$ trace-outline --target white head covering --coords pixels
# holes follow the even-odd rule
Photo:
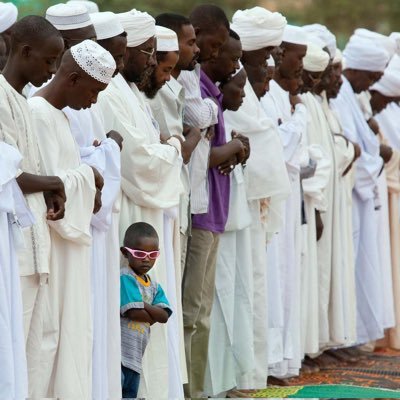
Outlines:
[[[332,63],[333,64],[341,63],[343,61],[343,57],[342,52],[339,48],[336,48],[336,53]]]
[[[87,0],[68,0],[67,3],[67,4],[76,5],[81,5],[85,7],[87,9],[88,13],[97,13],[99,12],[99,8],[97,4],[95,2]]]
[[[110,53],[97,43],[91,40],[86,40],[70,48],[71,54],[78,66],[90,76],[100,82],[108,84],[113,76],[116,68],[116,64],[114,59]]]
[[[310,41],[318,45],[318,43],[315,43],[314,38],[316,38],[323,43],[323,47],[327,47],[327,48],[332,59],[335,57],[336,49],[336,38],[334,34],[325,26],[320,24],[313,24],[309,25],[306,25],[302,27],[309,36]]]
[[[270,56],[267,60],[267,66],[270,67],[275,67],[275,61],[273,57],[272,56],[271,54]]]
[[[385,69],[389,61],[389,54],[382,47],[378,47],[373,41],[361,37],[357,35],[352,35],[343,52],[344,61],[347,68],[352,69],[379,72],[383,72]]]
[[[282,39],[283,31],[287,23],[286,18],[277,12],[271,12],[262,7],[257,6],[250,9],[236,11],[232,19],[231,29],[235,31],[240,37],[243,51],[249,51],[258,50],[267,47],[281,45]]]
[[[390,58],[396,53],[397,47],[396,41],[388,36],[363,28],[359,28],[355,30],[354,34],[362,38],[369,39],[373,41],[378,47],[383,47],[387,52],[389,54]]]
[[[303,59],[303,66],[304,70],[311,72],[320,72],[324,71],[327,67],[330,59],[329,54],[320,47],[313,43],[307,43],[307,51],[306,55]]]
[[[155,36],[155,19],[146,12],[142,12],[135,9],[130,10],[132,11],[118,14],[117,15],[124,29],[127,33],[127,40],[128,42],[127,47],[136,47],[147,41],[150,38]]]
[[[90,14],[90,18],[94,26],[96,32],[97,40],[102,40],[112,38],[117,36],[124,32],[122,25],[115,13],[109,12],[100,12],[96,13]]]
[[[400,70],[394,70],[386,69],[383,75],[380,80],[370,87],[370,90],[374,90],[377,91],[383,95],[389,97],[400,97]]]
[[[56,29],[61,30],[70,30],[83,28],[92,25],[92,23],[86,8],[81,5],[61,4],[62,3],[54,5],[48,8],[46,12],[46,18]]]
[[[161,26],[156,26],[157,49],[157,51],[163,51],[167,52],[172,51],[179,51],[179,45],[177,35],[174,31],[168,28]]]
[[[309,41],[308,40],[308,35],[305,33],[303,29],[297,26],[291,25],[288,24],[285,28],[284,31],[282,41],[285,42],[293,44],[304,45],[306,46]]]
[[[18,10],[16,6],[14,4],[10,3],[6,3],[0,2],[0,33],[4,32],[12,26],[17,20],[18,14]]]
[[[398,32],[392,32],[389,36],[396,44],[396,54],[400,55],[400,33]]]
[[[396,54],[395,54],[390,61],[388,65],[386,70],[393,70],[397,72],[400,72],[400,56]]]

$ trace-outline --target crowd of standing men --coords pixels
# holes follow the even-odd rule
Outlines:
[[[132,369],[142,397],[153,399],[239,395],[275,382],[343,360],[351,363],[377,345],[400,349],[400,33],[384,34],[357,28],[341,53],[333,33],[319,23],[300,27],[287,24],[284,16],[261,7],[235,11],[231,23],[219,6],[197,5],[188,17],[167,12],[154,17],[135,9],[123,13],[99,12],[95,2],[72,0],[49,7],[44,17],[31,15],[18,20],[18,9],[11,3],[0,3],[0,359],[0,397],[7,399],[40,398],[115,399],[128,396],[120,389]]]

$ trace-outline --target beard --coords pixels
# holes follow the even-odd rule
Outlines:
[[[148,78],[143,86],[144,87],[139,87],[140,90],[145,93],[146,97],[150,99],[153,99],[161,88],[159,84],[157,83],[155,75],[155,71],[153,71],[153,72]]]

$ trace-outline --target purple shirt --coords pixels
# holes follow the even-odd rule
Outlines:
[[[217,168],[208,168],[209,199],[208,213],[198,214],[192,216],[192,227],[207,230],[216,233],[223,233],[224,231],[228,216],[230,191],[230,175],[226,176],[219,173]],[[201,71],[200,82],[201,94],[203,98],[214,98],[218,107],[218,123],[214,126],[215,134],[211,142],[211,147],[216,147],[226,144],[226,138],[223,114],[222,101],[222,94],[218,88],[203,71]]]

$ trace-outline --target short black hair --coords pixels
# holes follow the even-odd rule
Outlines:
[[[50,36],[63,38],[62,37],[61,33],[48,21],[44,17],[34,15],[30,15],[23,18],[19,21],[14,24],[12,28],[11,43],[11,49],[15,48],[19,44],[23,43],[41,46],[41,42],[45,39],[51,37]]]
[[[127,31],[126,33],[125,31],[120,34],[110,38],[97,40],[97,43],[101,45],[102,47],[107,46],[107,44],[111,42],[114,38],[119,37],[127,37]]]
[[[183,26],[191,25],[191,21],[186,17],[182,15],[173,13],[163,13],[158,15],[155,19],[156,23],[156,25],[165,27],[170,29],[174,31],[179,35],[181,32]]]
[[[206,31],[213,31],[217,29],[222,25],[229,31],[230,28],[229,21],[224,11],[219,7],[215,5],[209,4],[204,4],[195,7],[190,14],[189,18],[194,27],[202,29]]]
[[[230,29],[229,30],[229,37],[234,38],[232,39],[239,40],[240,42],[240,37],[234,30]]]
[[[125,233],[124,240],[124,246],[135,244],[139,238],[144,237],[156,238],[158,240],[159,238],[157,233],[153,226],[147,223],[143,222],[138,222],[129,226]]]

